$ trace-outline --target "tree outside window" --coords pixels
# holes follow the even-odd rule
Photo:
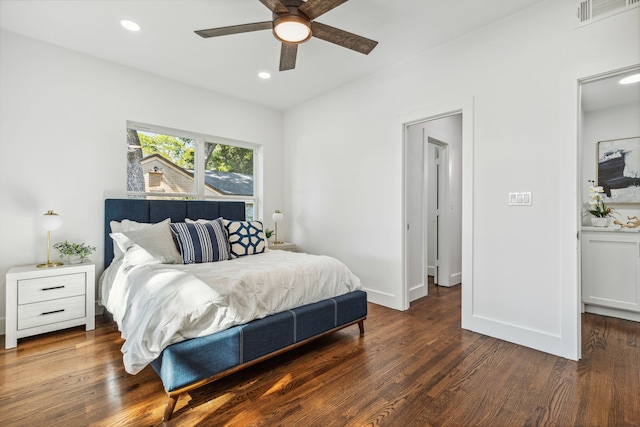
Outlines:
[[[254,190],[254,149],[217,142],[211,137],[198,135],[194,136],[174,135],[145,126],[145,131],[129,125],[127,132],[127,192],[136,197],[161,198],[189,198],[198,199],[231,197],[244,199],[248,209],[248,218],[253,218]],[[198,150],[198,144],[202,144],[202,149]]]

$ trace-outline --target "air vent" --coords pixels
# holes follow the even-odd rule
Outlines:
[[[640,0],[577,0],[577,10],[576,17],[577,19],[576,28],[611,16],[640,6]]]

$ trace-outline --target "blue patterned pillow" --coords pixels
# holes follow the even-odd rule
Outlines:
[[[226,260],[230,259],[229,246],[225,228],[221,217],[217,219],[206,223],[171,223],[170,227],[178,243],[184,264],[211,262]]]
[[[230,248],[231,257],[235,258],[247,255],[257,254],[265,252],[266,245],[266,241],[263,229],[263,224],[259,221],[241,221],[223,220],[227,231]]]

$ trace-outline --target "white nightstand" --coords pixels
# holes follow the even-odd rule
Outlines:
[[[25,337],[85,324],[87,331],[95,329],[95,264],[88,262],[71,265],[66,264],[55,268],[38,268],[34,265],[19,266],[11,268],[6,275],[6,325],[5,348],[9,349],[17,346],[17,339]]]
[[[283,242],[277,244],[273,243],[269,243],[269,244],[268,248],[274,250],[283,250],[292,252],[296,252],[296,245],[293,243]]]

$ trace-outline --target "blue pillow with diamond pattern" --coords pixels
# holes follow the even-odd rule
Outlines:
[[[224,220],[224,224],[226,228],[230,247],[231,258],[237,258],[243,256],[257,254],[265,252],[266,246],[266,241],[262,222],[258,221],[244,221]]]

